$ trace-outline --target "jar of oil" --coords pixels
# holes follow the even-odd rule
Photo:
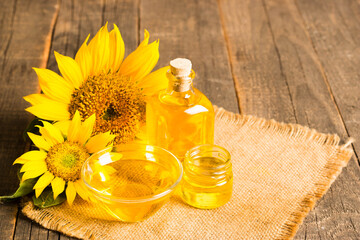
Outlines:
[[[202,209],[210,209],[222,206],[230,200],[232,193],[233,180],[232,169],[232,165],[230,161],[230,153],[225,149],[215,145],[202,145],[192,148],[187,152],[183,163],[184,167],[184,173],[183,180],[181,183],[181,192],[183,200],[190,205]]]
[[[190,60],[181,58],[170,61],[170,69],[167,73],[167,77],[169,81],[168,88],[161,91],[148,99],[146,110],[147,138],[150,144],[159,146],[169,150],[177,156],[182,161],[187,150],[197,145],[204,144],[212,144],[214,137],[214,111],[211,103],[206,96],[197,89],[193,87],[193,80],[196,74],[192,69],[192,65]]]

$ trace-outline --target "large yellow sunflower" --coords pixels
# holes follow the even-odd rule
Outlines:
[[[114,29],[109,32],[105,24],[88,44],[89,35],[76,54],[75,59],[60,54],[55,51],[55,56],[61,76],[51,70],[34,68],[39,80],[42,93],[29,95],[23,98],[32,104],[27,111],[42,119],[57,121],[64,121],[72,118],[77,110],[83,120],[96,113],[96,122],[94,128],[94,134],[109,131],[116,136],[115,143],[123,143],[134,139],[140,128],[145,123],[145,97],[167,86],[167,81],[165,75],[166,67],[149,74],[156,64],[159,58],[159,40],[148,44],[150,34],[145,29],[144,39],[135,51],[123,61],[125,49],[123,40],[117,26],[114,23]]]
[[[80,171],[84,162],[91,154],[111,145],[115,135],[110,134],[110,132],[101,133],[91,137],[95,120],[95,115],[91,116],[81,123],[79,111],[76,111],[72,120],[59,123],[53,125],[43,120],[43,127],[38,125],[41,136],[30,133],[27,134],[39,150],[34,150],[27,152],[15,160],[13,164],[23,164],[19,172],[23,173],[21,181],[39,177],[34,187],[36,197],[38,198],[45,188],[51,184],[54,199],[65,190],[66,197],[69,204],[71,205],[78,193],[84,200],[89,200],[89,196],[80,179]]]

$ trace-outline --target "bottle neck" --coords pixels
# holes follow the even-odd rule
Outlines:
[[[176,80],[174,81],[169,81],[168,90],[172,92],[173,91],[181,93],[182,92],[186,92],[194,89],[193,88],[192,80],[187,81],[181,80]]]
[[[189,76],[178,77],[174,76],[170,71],[166,73],[169,81],[168,86],[168,92],[177,92],[181,93],[182,92],[193,91],[193,80],[195,76],[195,74],[193,70]]]

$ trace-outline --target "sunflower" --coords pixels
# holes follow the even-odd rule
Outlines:
[[[25,110],[42,119],[54,121],[64,121],[72,118],[78,110],[82,119],[86,119],[94,113],[96,117],[93,134],[110,131],[116,135],[115,143],[123,143],[133,140],[145,122],[145,97],[167,86],[167,80],[164,73],[168,68],[162,68],[150,74],[159,59],[159,40],[149,43],[149,33],[145,29],[144,39],[137,48],[124,61],[125,46],[118,28],[114,23],[114,29],[109,32],[106,23],[88,44],[89,35],[76,54],[75,59],[55,52],[55,56],[61,76],[51,70],[34,68],[39,80],[42,93],[28,95],[23,98],[33,105]]]
[[[83,122],[81,122],[79,111],[76,111],[71,121],[65,121],[61,123],[51,124],[47,121],[43,121],[43,126],[38,126],[41,136],[28,132],[28,136],[39,150],[33,150],[25,153],[15,160],[13,164],[23,164],[19,172],[23,173],[21,180],[23,182],[29,179],[38,178],[34,187],[36,199],[38,198],[45,188],[51,184],[54,200],[65,190],[66,197],[69,204],[72,204],[77,194],[86,201],[90,197],[82,184],[80,178],[80,171],[83,163],[91,154],[100,150],[111,144],[115,136],[107,132],[98,134],[92,137],[93,127],[95,123],[95,115],[91,116]]]

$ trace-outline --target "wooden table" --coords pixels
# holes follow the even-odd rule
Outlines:
[[[359,141],[353,144],[355,155],[327,193],[306,218],[295,239],[360,239],[360,173],[359,169],[360,135],[360,1],[354,0],[192,0],[82,0],[35,0],[1,0],[0,5],[1,16],[0,27],[0,110],[0,195],[12,193],[17,187],[16,167],[12,167],[12,162],[28,148],[22,137],[25,127],[33,117],[24,110],[28,105],[21,97],[39,91],[38,81],[32,67],[46,67],[56,71],[57,67],[53,54],[54,50],[72,57],[88,34],[92,36],[107,21],[118,25],[125,42],[127,55],[134,50],[143,37],[143,29],[148,29],[152,40],[160,38],[160,59],[157,67],[165,66],[172,59],[178,57],[190,58],[197,73],[195,85],[208,96],[213,103],[230,111],[309,126],[322,132],[338,134],[343,140],[352,137]],[[54,231],[49,231],[32,222],[21,214],[17,204],[0,205],[0,239],[70,239]]]

